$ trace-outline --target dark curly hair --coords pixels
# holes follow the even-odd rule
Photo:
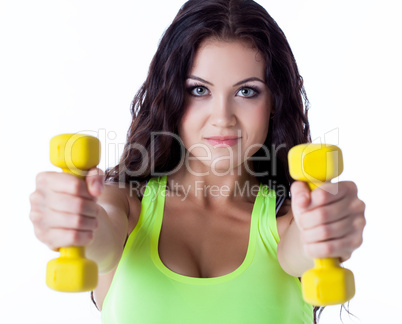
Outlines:
[[[266,66],[265,75],[266,84],[271,93],[274,114],[271,118],[268,134],[263,147],[270,149],[271,157],[270,161],[253,161],[254,172],[266,174],[257,178],[264,184],[273,183],[285,189],[284,195],[288,195],[292,180],[288,171],[287,152],[295,145],[311,141],[307,112],[309,104],[303,85],[303,80],[299,73],[295,59],[284,33],[264,8],[252,0],[190,0],[183,5],[171,24],[162,36],[157,50],[150,65],[147,78],[133,100],[131,108],[132,122],[128,131],[126,144],[119,164],[106,171],[106,180],[127,183],[134,181],[143,182],[156,175],[167,174],[176,168],[183,158],[184,148],[178,135],[178,127],[184,113],[185,89],[185,82],[191,69],[196,52],[202,42],[209,38],[227,41],[241,40],[247,42],[259,51],[264,58]],[[266,152],[261,148],[253,157],[266,156]],[[314,318],[319,313],[317,306],[314,310]]]

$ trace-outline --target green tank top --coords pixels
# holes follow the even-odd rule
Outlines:
[[[264,185],[260,185],[258,194],[254,204],[252,213],[248,248],[244,261],[236,270],[223,276],[211,278],[201,278],[189,277],[173,272],[162,263],[158,253],[158,244],[163,216],[167,176],[152,178],[147,184],[141,204],[141,212],[138,223],[129,237],[109,290],[104,301],[101,315],[103,324],[263,324],[293,324],[313,322],[313,307],[303,301],[299,279],[284,272],[277,260],[277,246],[279,239],[277,229],[275,207],[275,192]]]

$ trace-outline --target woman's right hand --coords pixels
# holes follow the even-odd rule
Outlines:
[[[51,249],[57,251],[60,247],[77,246],[84,246],[89,244],[93,240],[94,232],[98,225],[97,216],[99,212],[99,207],[96,202],[97,198],[101,193],[103,189],[103,173],[98,169],[94,168],[88,174],[85,181],[77,177],[66,173],[48,172],[38,173],[36,180],[36,190],[31,194],[30,199],[31,209],[29,215],[34,227],[34,231],[37,238]]]

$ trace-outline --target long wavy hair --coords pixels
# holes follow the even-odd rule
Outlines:
[[[290,147],[311,141],[308,117],[309,104],[293,53],[283,32],[274,20],[262,6],[251,0],[190,0],[184,4],[160,40],[159,45],[150,65],[147,78],[133,99],[131,107],[132,119],[123,153],[118,165],[106,171],[106,180],[127,183],[134,181],[143,182],[156,175],[167,174],[176,168],[183,159],[184,148],[178,134],[178,128],[185,110],[185,82],[191,69],[196,52],[202,42],[209,38],[226,41],[246,41],[258,50],[265,59],[265,79],[272,96],[272,105],[274,113],[271,118],[268,134],[263,146],[254,156],[267,156],[264,147],[270,150],[270,159],[255,161],[253,165],[254,171],[264,175],[257,178],[262,183],[285,188],[285,195],[289,194],[290,185],[293,181],[289,175],[287,155]],[[314,310],[315,323],[318,308]]]

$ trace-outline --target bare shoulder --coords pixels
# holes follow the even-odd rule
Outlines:
[[[291,203],[290,199],[285,199],[285,200],[282,205],[277,214],[277,226],[279,237],[282,238],[284,233],[285,233],[288,228],[293,221],[293,215],[291,207]]]

